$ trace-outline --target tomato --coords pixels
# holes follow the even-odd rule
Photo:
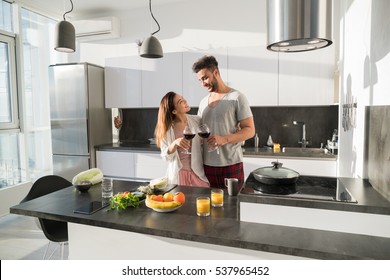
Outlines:
[[[125,192],[120,195],[121,199],[122,198],[126,197],[129,193],[128,191]]]
[[[180,192],[176,192],[173,197],[173,200],[182,203],[180,204],[184,204],[185,202],[185,197],[184,193]]]

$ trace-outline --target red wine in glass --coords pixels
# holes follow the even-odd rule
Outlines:
[[[185,139],[190,140],[194,138],[195,136],[195,134],[183,134],[185,138]]]
[[[196,134],[195,134],[194,130],[189,126],[187,124],[183,131],[183,135],[185,139],[190,140],[194,138]],[[190,154],[192,153],[187,150],[186,150],[182,153],[186,154]]]
[[[205,139],[209,137],[210,136],[210,132],[198,132],[198,134],[201,138],[205,138]]]
[[[210,130],[210,129],[207,124],[202,124],[199,126],[198,135],[201,137],[205,139],[209,137],[211,133]],[[214,148],[209,148],[208,151],[210,152],[215,150],[219,148],[217,147],[212,147]]]

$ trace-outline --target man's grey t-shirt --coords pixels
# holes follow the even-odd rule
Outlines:
[[[253,116],[248,100],[241,92],[231,89],[231,91],[223,96],[223,97],[214,108],[208,106],[209,95],[202,99],[199,106],[198,115],[202,117],[202,123],[206,123],[209,127],[212,135],[221,135],[221,136],[234,133],[237,129],[238,122]],[[204,154],[204,164],[211,166],[226,166],[235,164],[243,161],[243,155],[240,142],[235,144],[229,144],[219,147],[219,155],[216,151],[208,152],[207,144],[203,146]]]

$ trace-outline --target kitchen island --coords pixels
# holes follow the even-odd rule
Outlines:
[[[74,214],[73,210],[84,204],[101,198],[100,184],[96,184],[86,193],[79,193],[73,186],[10,208],[11,213],[68,222],[69,238],[69,259],[235,259],[300,259],[304,258],[325,259],[390,259],[390,238],[294,227],[246,222],[239,221],[238,198],[225,195],[223,208],[212,208],[210,217],[200,217],[196,216],[195,197],[202,195],[208,195],[211,190],[207,188],[180,186],[170,186],[171,192],[182,191],[186,196],[186,203],[176,211],[167,213],[158,213],[146,207],[143,201],[138,208],[132,208],[119,212],[106,208],[91,215]],[[134,191],[143,182],[123,181],[114,181],[114,192],[125,191]]]

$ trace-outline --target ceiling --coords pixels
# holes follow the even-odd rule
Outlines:
[[[71,14],[75,17],[79,17],[91,15],[96,14],[107,13],[108,11],[117,12],[119,11],[135,9],[147,7],[149,6],[149,0],[72,0],[74,8]],[[16,2],[23,4],[40,11],[48,12],[52,14],[57,14],[61,15],[67,11],[71,9],[71,4],[69,0],[16,0]],[[152,8],[155,6],[189,1],[191,0],[152,0]]]

